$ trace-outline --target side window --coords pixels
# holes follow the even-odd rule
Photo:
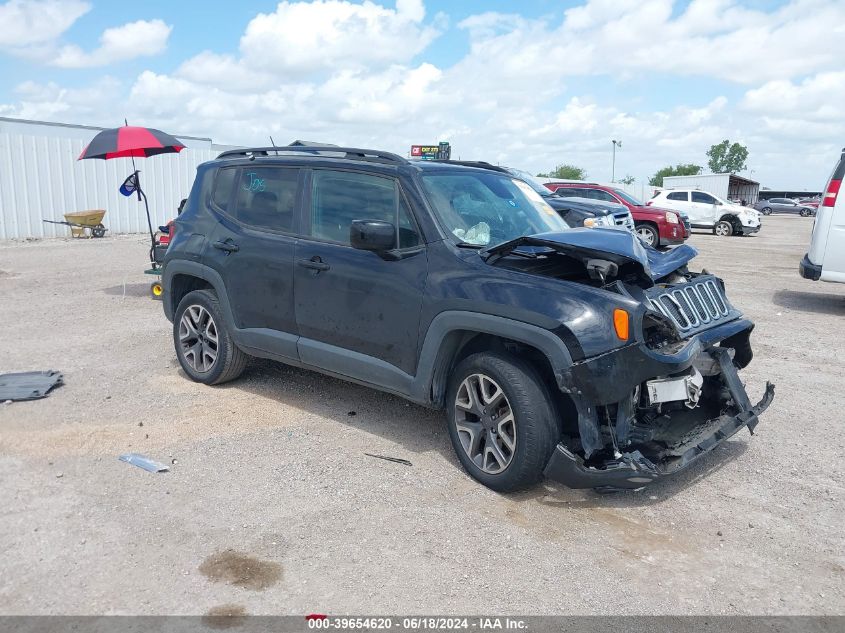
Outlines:
[[[668,200],[683,201],[687,201],[689,200],[687,192],[674,192],[668,194],[667,197]]]
[[[602,190],[598,189],[594,189],[592,192],[594,198],[601,201],[610,202],[617,202],[617,200],[610,194]]]
[[[235,178],[237,173],[237,167],[219,169],[215,177],[212,195],[212,200],[215,205],[221,209],[226,210],[230,200]]]
[[[702,192],[694,191],[690,193],[692,197],[692,202],[696,203],[709,204],[716,204],[716,200],[708,194]]]
[[[367,219],[382,220],[394,224],[397,228],[399,248],[408,248],[420,244],[420,239],[406,203],[394,179],[357,173],[327,170],[314,170],[312,178],[311,217],[311,235],[316,238],[348,245],[352,220]]]
[[[583,189],[574,188],[568,187],[562,187],[556,190],[559,195],[567,197],[588,197],[587,194],[588,192]]]
[[[241,222],[251,226],[273,230],[288,231],[293,227],[299,170],[295,168],[265,167],[247,167],[242,169],[240,179],[238,183],[235,209],[232,214]]]

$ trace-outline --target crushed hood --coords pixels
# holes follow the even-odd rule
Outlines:
[[[625,266],[636,271],[641,279],[651,285],[685,265],[697,255],[696,249],[687,245],[682,245],[668,252],[662,252],[644,245],[636,235],[628,231],[616,229],[594,228],[577,228],[561,232],[544,233],[531,236],[525,236],[484,249],[479,254],[485,261],[491,264],[521,247],[538,247],[549,248],[578,260],[587,265],[588,261],[597,259],[610,261],[620,267]]]

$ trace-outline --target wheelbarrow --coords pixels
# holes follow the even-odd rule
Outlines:
[[[72,237],[77,238],[87,235],[94,238],[100,238],[104,237],[107,230],[102,223],[106,210],[90,210],[63,214],[66,221],[56,221],[44,219],[43,221],[47,223],[66,225],[71,227],[71,233]]]

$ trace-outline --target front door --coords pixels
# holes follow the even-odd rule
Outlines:
[[[696,191],[692,191],[690,205],[692,211],[690,215],[691,223],[706,226],[713,226],[721,215],[721,211],[716,199],[712,196],[704,192]],[[698,219],[693,221],[693,211]]]
[[[300,187],[299,180],[305,175],[299,168],[273,167],[225,168],[218,172],[212,203],[221,217],[211,241],[206,263],[216,270],[223,279],[236,328],[239,342],[248,346],[252,345],[289,358],[297,358],[296,343],[297,334],[293,288],[293,269],[297,211]],[[228,199],[216,188],[230,182],[233,190]]]
[[[409,375],[415,375],[420,314],[428,266],[425,248],[405,198],[396,179],[350,171],[315,169],[311,173],[307,199],[310,212],[304,214],[309,225],[302,231],[308,236],[296,241],[294,279],[297,327],[300,334],[299,355],[303,362],[366,382],[373,382],[376,377],[385,384],[396,386]],[[350,244],[350,224],[355,219],[374,219],[392,222],[397,228],[397,249],[387,256],[352,248]]]

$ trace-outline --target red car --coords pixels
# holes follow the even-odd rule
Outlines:
[[[690,227],[688,219],[682,217],[675,211],[646,206],[619,188],[592,183],[566,183],[550,182],[544,186],[561,196],[575,196],[622,204],[629,209],[634,220],[637,234],[648,244],[655,247],[681,244],[690,236]]]

